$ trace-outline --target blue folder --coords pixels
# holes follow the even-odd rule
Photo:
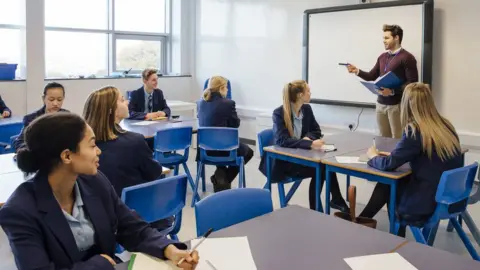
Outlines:
[[[394,73],[390,71],[376,80],[374,81],[361,81],[362,84],[371,92],[376,95],[378,95],[378,94],[377,90],[381,90],[381,88],[397,89],[403,85],[403,81],[398,78]]]

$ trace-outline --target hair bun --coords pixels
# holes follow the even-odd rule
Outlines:
[[[17,165],[19,169],[26,173],[33,173],[39,170],[39,165],[35,158],[33,154],[28,148],[24,147],[17,151]]]

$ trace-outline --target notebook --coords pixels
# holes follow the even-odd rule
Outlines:
[[[398,253],[387,253],[383,254],[380,254],[347,258],[343,260],[349,265],[352,270],[386,270],[384,269],[393,270],[419,270],[415,267]]]
[[[181,270],[181,268],[176,267],[176,266],[173,262],[169,261],[160,260],[160,259],[141,253],[133,253],[131,256],[130,261],[128,266],[128,270]]]
[[[404,83],[391,71],[373,81],[361,81],[362,84],[371,92],[376,95],[379,95],[378,90],[381,90],[381,88],[385,88],[394,89],[398,88]]]

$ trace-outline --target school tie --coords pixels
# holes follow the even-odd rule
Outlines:
[[[150,94],[148,97],[148,112],[150,112],[151,114],[153,107],[153,94]]]

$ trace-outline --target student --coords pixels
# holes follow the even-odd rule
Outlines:
[[[304,80],[297,80],[285,85],[283,92],[283,105],[274,110],[273,115],[273,128],[275,144],[283,147],[319,150],[324,144],[320,127],[316,121],[311,107],[306,103],[309,103],[311,94],[309,85]],[[272,182],[275,183],[286,177],[295,177],[312,178],[309,188],[309,203],[310,209],[315,209],[317,199],[321,199],[315,197],[316,189],[316,182],[315,180],[316,170],[313,168],[275,159],[272,163]],[[347,213],[348,207],[341,194],[336,175],[335,173],[331,173],[331,192],[332,196],[331,207]],[[265,154],[262,158],[259,169],[266,175],[266,161]],[[325,181],[325,169],[323,166],[322,171],[322,181]]]
[[[396,212],[401,219],[410,222],[422,222],[427,220],[434,212],[436,205],[435,196],[440,179],[443,172],[463,166],[463,161],[459,139],[454,127],[449,121],[440,115],[435,106],[431,91],[428,85],[421,83],[411,83],[405,89],[401,103],[401,123],[404,128],[403,137],[389,156],[381,156],[375,147],[368,149],[369,165],[379,170],[390,171],[394,170],[408,162],[412,169],[412,175],[406,179],[402,179],[398,184],[397,207]],[[382,183],[377,183],[370,199],[360,216],[371,218],[375,216],[385,204],[390,202],[390,186]],[[405,228],[399,234],[404,236]]]
[[[177,262],[182,258],[186,258],[186,262],[182,264],[182,269],[193,269],[198,261],[198,256],[195,252],[190,257],[185,244],[170,240],[136,216],[118,197],[107,178],[98,170],[100,150],[95,144],[95,134],[81,117],[70,113],[46,114],[35,120],[25,131],[26,146],[17,153],[18,167],[25,173],[36,173],[33,179],[22,183],[14,192],[0,211],[0,224],[8,237],[18,269],[85,269],[93,270],[114,269],[115,262],[114,255],[116,242],[120,244],[128,250],[134,252],[142,252],[161,259]]]
[[[23,121],[24,126],[22,129],[20,134],[17,138],[13,143],[13,148],[14,146],[16,153],[22,147],[24,146],[24,131],[29,125],[33,120],[45,114],[49,113],[64,112],[68,112],[68,110],[62,109],[62,107],[65,97],[65,89],[61,84],[54,82],[47,84],[44,88],[42,99],[43,99],[44,106],[40,109],[28,115],[24,116]]]
[[[11,111],[7,106],[1,97],[0,95],[0,118],[7,118],[11,117]]]
[[[418,81],[417,61],[413,55],[405,49],[401,47],[403,36],[403,31],[401,27],[397,25],[383,25],[384,39],[384,46],[387,51],[379,56],[375,65],[369,72],[362,71],[352,64],[347,66],[348,71],[355,74],[364,80],[369,81],[373,81],[391,71],[404,82],[403,86],[397,89],[389,89],[385,88],[379,91],[379,95],[377,99],[376,112],[377,124],[379,128],[381,136],[386,137],[400,138],[402,135],[402,127],[400,121],[400,111],[399,106],[402,96],[403,89],[410,83]]]
[[[227,80],[220,76],[215,76],[210,78],[207,89],[204,92],[203,97],[198,103],[198,111],[199,127],[221,127],[238,128],[240,125],[240,120],[237,115],[234,101],[226,98],[228,90],[227,87]],[[214,191],[217,192],[231,188],[231,183],[235,178],[239,172],[239,166],[218,166],[214,174],[211,178],[214,187]],[[243,143],[239,143],[239,147],[236,155],[244,157],[244,163],[247,164],[253,156],[253,150]],[[197,152],[197,161],[199,157],[199,149]]]
[[[140,88],[131,92],[129,104],[130,119],[141,120],[148,120],[160,117],[169,117],[171,113],[170,109],[167,104],[162,91],[163,90],[157,89],[158,82],[157,69],[147,69],[142,72],[142,76],[144,85]]]

